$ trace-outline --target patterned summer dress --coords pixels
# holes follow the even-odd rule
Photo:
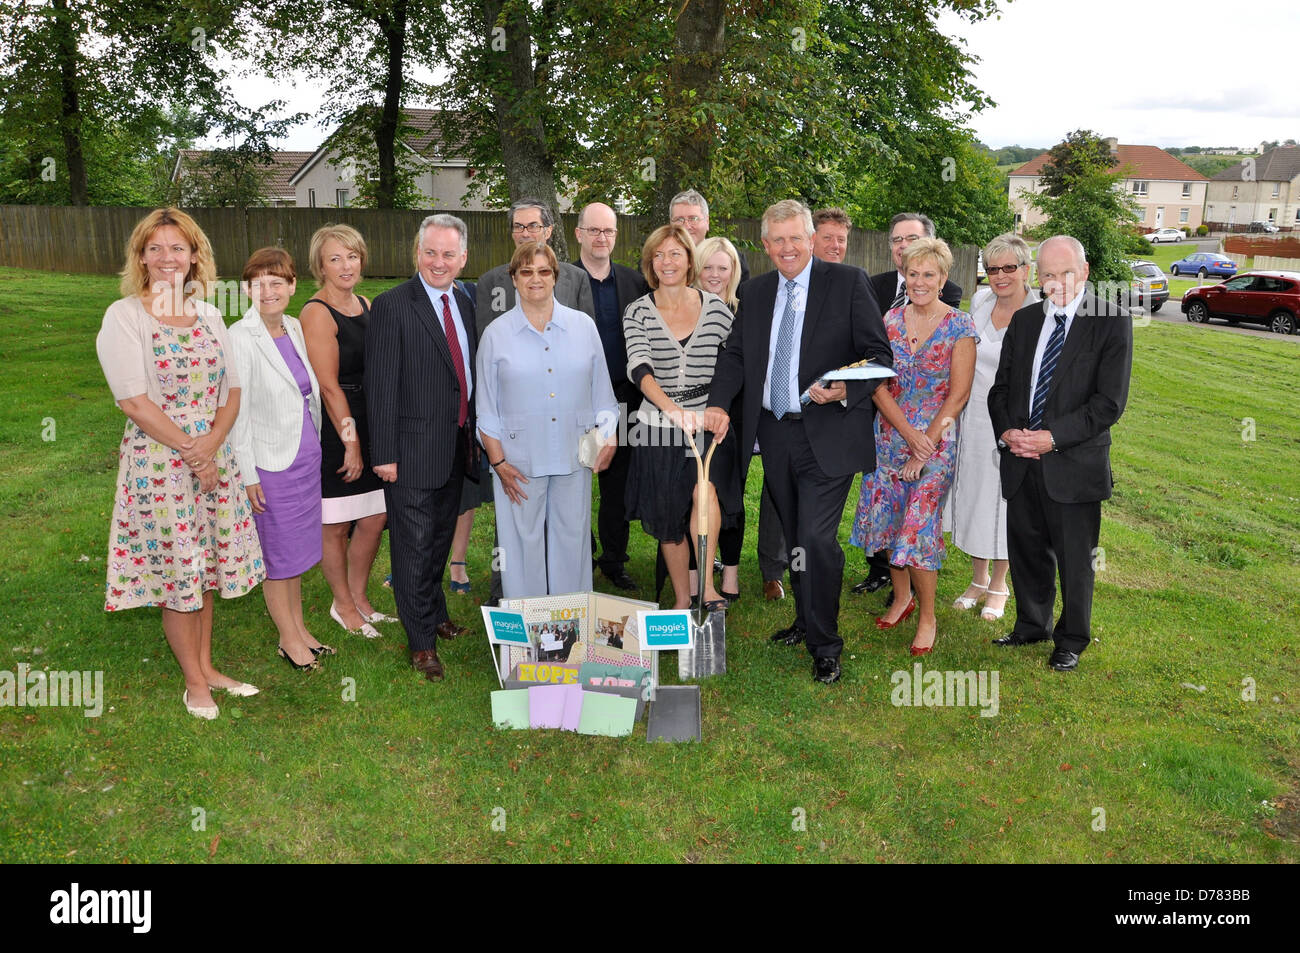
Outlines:
[[[859,503],[850,540],[868,553],[888,550],[892,565],[939,570],[945,551],[941,527],[942,503],[951,483],[956,458],[957,424],[946,433],[917,481],[905,483],[899,474],[911,454],[902,435],[878,413],[875,420],[876,470],[862,478]],[[952,350],[958,339],[977,336],[970,314],[952,308],[926,342],[913,355],[906,338],[903,307],[887,312],[884,321],[892,347],[896,377],[888,381],[889,392],[914,428],[926,430],[949,394]]]
[[[116,499],[110,532],[105,610],[110,611],[156,605],[183,612],[202,609],[204,591],[215,590],[225,599],[246,594],[265,578],[262,553],[233,449],[227,440],[216,456],[219,476],[216,490],[200,494],[199,481],[177,451],[155,441],[128,419],[121,445]],[[186,433],[197,436],[208,432],[218,408],[218,397],[226,370],[226,357],[220,342],[201,316],[191,328],[178,328],[153,321],[152,344],[154,367],[163,394],[162,411]]]

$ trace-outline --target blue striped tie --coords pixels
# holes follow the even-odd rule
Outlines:
[[[1064,344],[1067,314],[1063,312],[1058,312],[1054,314],[1056,325],[1050,336],[1043,356],[1032,402],[1029,423],[1029,430],[1037,430],[1041,427],[1045,405],[1050,389],[1054,371]]]
[[[773,414],[779,420],[789,411],[793,403],[790,391],[789,379],[794,343],[794,295],[797,285],[795,280],[789,278],[786,282],[786,297],[777,344],[772,366],[769,390],[769,403]]]

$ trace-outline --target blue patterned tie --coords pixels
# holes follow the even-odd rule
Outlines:
[[[1067,314],[1063,312],[1058,312],[1054,314],[1056,325],[1050,336],[1043,356],[1032,402],[1029,423],[1029,430],[1040,429],[1042,422],[1045,405],[1050,389],[1054,372],[1064,343]]]
[[[789,378],[794,342],[794,294],[797,284],[795,280],[789,278],[786,282],[786,299],[772,367],[769,394],[769,403],[773,414],[779,420],[788,412],[793,403],[789,385]]]

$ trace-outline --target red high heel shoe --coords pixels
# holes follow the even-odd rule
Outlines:
[[[903,621],[915,610],[916,606],[915,596],[913,595],[902,613],[897,620],[891,622],[887,621],[883,616],[876,617],[875,622],[877,628],[882,630],[894,628]]]

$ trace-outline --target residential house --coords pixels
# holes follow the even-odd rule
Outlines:
[[[1284,146],[1269,150],[1258,157],[1230,167],[1215,175],[1208,184],[1205,219],[1212,229],[1219,231],[1243,231],[1253,222],[1269,222],[1284,231],[1300,229],[1300,146]]]
[[[1139,208],[1138,224],[1148,230],[1164,227],[1182,227],[1194,229],[1201,224],[1208,181],[1206,177],[1157,146],[1119,144],[1115,138],[1105,139],[1123,174],[1120,186]],[[1045,215],[1028,205],[1025,194],[1043,192],[1040,175],[1050,156],[1045,152],[1009,173],[1009,199],[1016,216],[1016,231],[1034,227],[1045,221]]]
[[[305,151],[274,151],[272,155],[272,163],[267,170],[264,185],[264,200],[266,205],[278,207],[294,206],[297,202],[294,190],[290,184],[290,179],[298,169],[313,153]],[[195,193],[193,184],[196,175],[203,175],[201,163],[210,151],[186,149],[178,152],[170,180],[180,186],[179,203],[183,205],[191,204],[190,199]]]
[[[474,174],[468,160],[446,154],[455,150],[447,148],[435,123],[439,111],[413,108],[405,110],[404,121],[414,132],[397,142],[398,162],[409,164],[415,171],[415,186],[425,197],[425,208],[481,210],[487,207],[478,198],[463,200],[463,196]],[[378,173],[372,169],[364,172],[342,157],[334,144],[336,132],[304,160],[288,182],[295,195],[295,204],[301,207],[346,207],[354,202],[359,190],[358,175],[365,174],[374,180]]]

